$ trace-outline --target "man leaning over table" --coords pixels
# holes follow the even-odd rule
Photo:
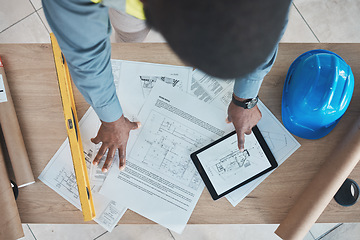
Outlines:
[[[256,105],[258,92],[264,77],[270,70],[275,60],[278,43],[286,26],[290,0],[141,0],[107,0],[42,0],[46,17],[67,60],[73,81],[86,100],[94,109],[102,123],[96,137],[92,139],[93,144],[103,142],[93,162],[97,164],[108,149],[108,154],[102,170],[106,172],[112,163],[116,151],[119,151],[120,169],[124,169],[126,160],[126,147],[130,131],[138,128],[140,123],[130,121],[124,117],[115,89],[110,61],[111,49],[110,37],[111,29],[110,18],[116,32],[116,41],[140,42],[146,37],[150,27],[159,31],[176,54],[185,62],[210,75],[221,78],[235,78],[233,101],[229,104],[227,121],[233,123],[237,133],[239,150],[244,150],[245,134],[251,134],[251,129],[261,118],[261,113]]]

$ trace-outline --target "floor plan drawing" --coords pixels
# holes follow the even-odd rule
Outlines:
[[[234,151],[225,156],[218,160],[218,162],[213,165],[212,168],[220,175],[224,178],[225,178],[229,175],[236,174],[236,171],[240,168],[245,168],[251,165],[251,163],[249,160],[250,155],[248,150],[246,149],[242,152],[238,151]]]
[[[195,168],[190,158],[190,153],[201,147],[206,140],[202,135],[195,131],[153,110],[143,128],[147,130],[138,139],[136,143],[136,150],[131,151],[130,156],[135,159],[166,175],[176,178],[180,182],[195,189],[200,185],[201,179]]]

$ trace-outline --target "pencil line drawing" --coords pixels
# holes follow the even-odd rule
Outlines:
[[[136,148],[131,150],[130,156],[135,159],[168,176],[174,178],[179,182],[196,190],[201,184],[201,178],[190,158],[190,153],[194,151],[203,145],[207,138],[203,137],[201,134],[158,112],[153,110],[145,123],[143,130],[136,142]]]
[[[70,172],[65,169],[65,167],[64,167],[59,171],[57,176],[55,176],[56,186],[58,189],[65,188],[68,194],[71,194],[75,199],[79,199],[77,184],[76,179],[74,172]]]
[[[181,84],[180,80],[163,76],[139,76],[140,78],[142,89],[144,97],[148,96],[157,81],[162,81],[168,84],[172,85],[172,87],[173,87],[177,86],[181,88]]]

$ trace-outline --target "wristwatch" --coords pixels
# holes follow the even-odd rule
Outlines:
[[[245,109],[250,109],[256,106],[256,105],[258,101],[258,96],[254,97],[256,98],[247,99],[244,101],[240,101],[235,98],[233,94],[232,98],[232,102],[237,106],[243,107]]]

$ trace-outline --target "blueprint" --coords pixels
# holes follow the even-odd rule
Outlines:
[[[88,174],[90,171],[90,182],[96,215],[94,220],[108,231],[112,231],[112,230],[125,212],[126,208],[112,200],[99,194],[98,192],[106,176],[101,170],[102,164],[95,166],[91,164],[94,158],[96,153],[100,146],[90,142],[91,138],[96,135],[97,131],[100,126],[100,121],[92,108],[89,109],[79,123],[83,144],[86,163],[88,170]],[[47,165],[39,177],[38,178],[81,211],[81,207],[73,165],[68,139],[67,138]],[[112,168],[117,168],[116,164],[112,164]]]
[[[296,140],[285,128],[280,122],[259,99],[258,106],[262,114],[262,118],[257,125],[274,156],[279,166],[301,146]],[[233,92],[233,81],[219,79],[208,76],[200,71],[195,70],[193,75],[191,87],[189,89],[189,93],[206,102],[212,103],[215,106],[225,112],[231,100],[231,96]],[[235,206],[240,202],[253,190],[272,173],[272,171],[226,195],[226,197],[233,206]],[[212,97],[210,98],[203,98],[201,94],[196,94],[196,91],[201,91]],[[215,86],[222,86],[220,87],[213,87]]]
[[[120,172],[116,169],[111,169],[100,192],[106,196],[113,196],[113,200],[117,201],[132,210],[178,233],[182,232],[203,190],[204,185],[190,157],[191,153],[230,131],[229,125],[225,123],[225,113],[210,106],[185,93],[160,81],[153,89],[141,110],[138,117],[143,126],[139,129],[131,132],[128,144],[129,151],[125,170]],[[131,192],[131,194],[123,194],[123,192]]]
[[[188,84],[190,81],[192,73],[192,68],[190,67],[168,65],[119,60],[111,60],[114,78],[116,84],[118,96],[125,116],[132,120],[136,120],[136,117],[153,87],[160,81],[170,86],[181,89],[182,91],[186,92],[188,88]]]

